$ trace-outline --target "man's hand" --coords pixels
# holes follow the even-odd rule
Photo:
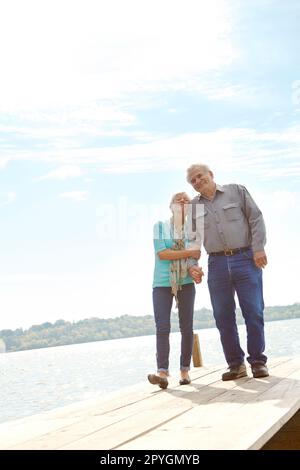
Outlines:
[[[255,252],[254,253],[253,257],[256,267],[260,268],[264,268],[267,264],[267,258],[266,254],[264,250]]]
[[[201,267],[194,265],[196,266],[191,266],[188,270],[189,274],[192,278],[196,284],[200,283],[202,282],[202,278],[204,275],[204,273]]]
[[[198,249],[189,249],[187,250],[188,252],[188,257],[195,258],[193,259],[199,260],[201,255],[201,251]]]

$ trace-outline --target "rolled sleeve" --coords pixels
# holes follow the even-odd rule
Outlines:
[[[191,204],[189,210],[187,217],[186,228],[186,248],[189,249],[197,249],[201,250],[202,243],[202,239],[199,228],[196,223],[193,223],[193,219],[195,214],[193,212],[193,204]],[[191,257],[187,258],[187,264],[188,268],[192,266],[198,266],[198,261],[194,258],[189,258]]]
[[[154,249],[156,254],[166,249],[168,249],[167,248],[163,232],[163,225],[160,221],[154,225],[153,230],[153,239]]]

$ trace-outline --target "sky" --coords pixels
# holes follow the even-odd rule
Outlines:
[[[266,250],[269,262],[264,272],[264,296],[266,306],[299,303],[300,175],[300,44],[299,37],[300,5],[298,0],[163,0],[109,0],[66,0],[22,1],[1,2],[0,36],[0,329],[23,327],[60,319],[75,321],[86,318],[152,314],[152,279],[154,263],[152,228],[155,222],[169,217],[169,201],[174,192],[186,191],[192,198],[196,194],[186,180],[186,169],[193,163],[206,163],[212,168],[217,184],[236,183],[245,185],[263,212],[267,228]],[[197,288],[196,308],[210,307],[206,278]],[[207,259],[204,253],[201,264],[207,275]]]

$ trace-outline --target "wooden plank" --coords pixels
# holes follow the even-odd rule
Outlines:
[[[6,437],[6,448],[10,448],[13,443],[16,444],[18,435],[18,432],[22,441],[24,441],[24,436],[27,436],[28,441],[29,441],[32,436],[33,438],[37,437],[37,431],[41,434],[47,434],[47,430],[53,430],[54,438],[57,430],[56,427],[56,422],[53,423],[53,414],[57,418],[64,418],[63,409],[57,413],[48,413],[50,416],[50,424],[48,419],[46,423],[41,420],[41,422],[38,421],[34,423],[34,420],[29,420],[29,427],[28,425],[25,434],[24,429],[18,426],[17,431],[16,429],[11,429],[12,432],[11,435],[12,442],[8,442]],[[112,407],[111,404],[106,408],[106,412],[113,409],[118,409],[121,404],[125,407],[129,404],[135,403],[132,398],[132,393],[130,394],[131,399],[126,401],[122,403],[114,404]],[[193,373],[195,377],[197,376],[204,377],[204,383],[208,383],[212,381],[214,376],[214,372],[209,374],[207,371],[204,373]],[[88,421],[90,417],[90,413],[94,408],[90,409],[86,409],[83,418],[84,422]],[[72,429],[74,422],[65,420],[61,422],[64,422]],[[61,426],[62,433],[65,433],[66,437],[68,434],[66,429],[68,426]],[[105,408],[104,410],[98,407],[97,408],[97,413],[105,412]],[[74,407],[70,406],[66,408],[68,408],[72,413],[73,417]],[[33,444],[28,442],[28,448],[31,448]],[[46,447],[48,448],[51,439]],[[216,371],[218,375],[219,379],[219,371]],[[105,420],[104,427],[107,423]],[[27,448],[27,444],[23,447]],[[78,424],[80,425],[81,419]],[[93,426],[89,429],[92,430]],[[34,446],[37,444],[35,441]],[[67,412],[65,416],[69,414]],[[31,435],[33,430],[33,436]],[[51,436],[47,436],[47,440],[48,438]],[[150,394],[148,392],[147,396]],[[81,403],[81,408],[83,405]],[[57,439],[54,440],[57,442]],[[77,416],[74,417],[77,418]],[[84,433],[84,427],[83,430]]]
[[[106,416],[103,420],[103,410],[93,409],[99,415],[98,419],[91,419],[85,415],[78,425],[74,425],[65,427],[43,436],[39,439],[34,439],[34,449],[45,448],[56,448],[66,443],[78,442],[81,437],[93,441],[89,436],[96,432],[103,430],[103,434],[101,448],[105,448],[108,444],[107,439],[115,441],[116,437],[121,438],[123,434],[121,422],[132,417],[135,423],[137,414],[143,413],[149,417],[141,422],[142,427],[156,426],[161,422],[165,420],[170,419],[182,411],[188,409],[191,405],[185,400],[181,399],[180,395],[185,396],[187,392],[179,392],[178,396],[173,396],[168,392],[162,391],[158,387],[154,389],[150,386],[152,393],[149,394],[149,386],[147,396],[144,400],[135,402],[115,410],[106,411],[109,415],[109,421]],[[211,373],[199,374],[196,380],[200,380],[205,384],[218,379],[220,375],[220,370]],[[33,444],[31,440],[26,443],[22,443],[12,447],[13,449],[22,448],[27,449],[32,448]],[[128,435],[128,424],[125,425],[125,440]],[[135,436],[136,430],[136,426],[132,426],[132,431]],[[97,446],[99,441],[99,437],[97,437]],[[111,429],[114,425],[114,431]],[[178,382],[176,381],[176,387]]]
[[[213,399],[204,404],[192,409],[184,415],[160,426],[147,434],[118,447],[119,449],[237,449],[260,448],[276,431],[299,407],[299,381],[300,375],[299,364],[292,361],[271,372],[274,377],[243,381],[239,380],[236,387]]]
[[[182,417],[186,419],[187,413],[194,412],[196,408],[208,409],[207,404],[215,401],[214,408],[221,404],[223,408],[214,410],[218,414],[223,414],[224,410],[223,395],[234,391],[237,385],[246,387],[249,391],[255,382],[264,383],[262,379],[258,381],[251,378],[240,379],[236,382],[220,382],[221,368],[210,371],[203,369],[191,371],[193,379],[192,386],[177,387],[177,379],[170,378],[170,388],[166,391],[156,391],[153,386],[144,384],[130,387],[130,390],[118,392],[113,400],[101,399],[93,400],[88,406],[84,403],[69,406],[53,412],[48,412],[37,417],[27,418],[10,423],[8,435],[2,434],[4,438],[2,448],[37,449],[53,449],[58,448],[69,449],[100,449],[119,448],[131,439],[136,443],[141,434],[146,434]],[[284,358],[273,362],[272,372],[276,370],[283,375],[290,368],[295,367],[291,361]],[[0,426],[0,443],[1,439],[1,425]],[[19,433],[14,435],[16,428]],[[171,448],[169,444],[164,449]],[[23,426],[19,426],[21,420]]]
[[[300,450],[300,410],[270,439],[262,448],[262,450],[284,450],[288,449],[293,450]]]
[[[0,424],[0,448],[5,449],[13,448],[24,442],[24,448],[31,448],[31,441],[35,442],[36,448],[40,448],[42,441],[46,443],[48,438],[47,448],[51,448],[52,438],[57,433],[64,437],[63,443],[66,439],[68,443],[70,439],[67,436],[67,430],[72,429],[71,435],[76,434],[78,427],[83,423],[82,433],[86,432],[86,423],[90,421],[90,433],[95,429],[99,429],[100,424],[93,417],[107,413],[111,413],[110,422],[106,415],[103,419],[103,428],[119,420],[112,412],[116,411],[129,409],[123,413],[133,413],[134,407],[140,403],[142,408],[148,407],[144,404],[144,400],[149,400],[154,395],[161,392],[159,388],[154,387],[147,383],[143,383],[134,385],[103,398],[68,406],[37,415],[12,422],[4,423]],[[191,372],[192,380],[208,376],[206,380],[210,381],[214,373],[220,375],[220,368],[195,370]],[[178,384],[177,379],[171,377],[170,385],[175,386]],[[42,440],[41,436],[46,436]],[[56,436],[54,441],[57,442]]]
[[[122,425],[119,423],[113,424],[108,428],[97,431],[91,436],[84,436],[80,439],[60,448],[67,449],[103,449],[119,448],[122,443],[131,439],[135,440],[140,435],[146,435],[151,429],[155,429],[164,423],[169,422],[180,416],[185,420],[185,414],[193,408],[193,413],[195,404],[206,406],[207,402],[223,394],[236,386],[236,382],[220,382],[220,377],[219,370],[215,373],[203,376],[193,382],[193,387],[189,386],[174,389],[167,392],[158,392],[160,400],[155,407],[152,400],[149,400],[147,404],[143,403],[140,407],[134,409],[134,414],[122,420]],[[186,401],[188,406],[178,409],[175,403],[180,399]],[[169,398],[162,403],[161,398],[165,398],[166,394]],[[172,409],[170,401],[176,398]],[[241,379],[244,382],[253,380],[249,378]],[[163,448],[169,448],[168,445]]]
[[[143,403],[137,404],[134,409],[127,407],[114,413],[112,412],[107,416],[100,415],[89,419],[87,422],[81,422],[68,428],[68,430],[64,429],[55,432],[51,435],[43,436],[39,439],[34,439],[34,444],[30,441],[12,447],[12,449],[31,449],[33,445],[35,449],[56,449],[61,448],[68,449],[81,448],[80,442],[88,442],[88,448],[107,449],[113,440],[125,440],[131,430],[135,436],[136,423],[142,411],[145,422],[140,424],[145,431],[149,425],[154,427],[181,414],[190,408],[190,404],[186,400],[173,397],[172,401],[166,393],[163,397],[156,396],[151,399],[151,409]],[[64,435],[67,431],[68,435]],[[87,448],[84,444],[83,448]]]

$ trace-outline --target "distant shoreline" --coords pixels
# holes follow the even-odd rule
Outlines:
[[[26,330],[19,328],[15,330],[4,329],[0,331],[0,353],[45,348],[73,344],[78,344],[91,342],[151,335],[155,334],[155,327],[153,315],[139,316],[123,315],[116,318],[103,319],[94,317],[76,322],[70,322],[62,320],[58,320],[53,324],[48,322],[33,326]],[[286,306],[274,306],[265,308],[265,322],[300,318],[300,302],[295,304]],[[212,312],[210,309],[203,308],[194,312],[194,330],[209,328],[214,328],[215,324]],[[171,327],[173,332],[179,331],[178,322],[178,316],[176,312],[172,312],[171,319]],[[240,324],[244,323],[240,310],[237,308],[237,323]]]

